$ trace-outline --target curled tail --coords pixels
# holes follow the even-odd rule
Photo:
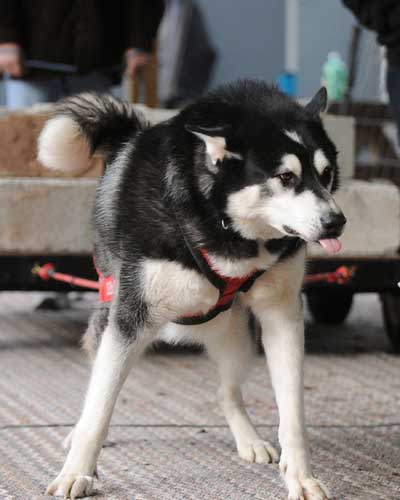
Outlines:
[[[57,104],[54,115],[46,123],[38,139],[38,159],[46,167],[67,172],[79,172],[87,169],[90,158],[95,154],[99,154],[105,158],[110,154],[116,152],[124,142],[134,135],[139,130],[145,128],[145,122],[140,119],[131,106],[110,95],[93,93],[89,92],[66,98]]]

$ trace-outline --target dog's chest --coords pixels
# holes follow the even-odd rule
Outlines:
[[[146,259],[143,264],[142,277],[142,284],[144,297],[152,312],[169,321],[173,321],[185,317],[190,317],[202,314],[206,316],[221,302],[221,291],[199,270],[189,269],[177,262],[154,259]],[[258,271],[266,271],[278,258],[268,252],[265,247],[261,247],[258,255],[252,258],[231,260],[208,254],[209,264],[214,272],[218,272],[219,276],[224,276],[228,285],[233,281],[243,279],[243,285],[247,283],[246,278],[251,276]],[[229,301],[225,300],[225,306]]]
[[[250,274],[256,270],[267,270],[276,263],[279,258],[279,254],[275,252],[273,253],[268,251],[264,244],[260,243],[258,246],[258,252],[256,256],[247,258],[233,259],[222,257],[212,254],[209,255],[212,267],[217,270],[219,274],[232,278],[245,276]]]
[[[155,259],[146,259],[143,264],[142,271],[142,287],[145,301],[149,306],[151,313],[156,316],[169,321],[173,321],[177,318],[198,312],[206,313],[218,300],[219,292],[199,271],[186,268],[177,262]]]

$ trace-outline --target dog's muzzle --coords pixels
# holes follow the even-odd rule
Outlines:
[[[326,215],[322,216],[320,220],[321,224],[322,231],[321,238],[335,238],[339,237],[342,233],[345,225],[347,221],[343,213],[341,212],[335,212],[331,211]]]

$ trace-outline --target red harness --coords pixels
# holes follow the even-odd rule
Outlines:
[[[105,303],[106,302],[111,302],[114,294],[115,284],[115,278],[112,276],[108,276],[106,277],[96,268],[99,278],[99,302]]]
[[[199,269],[211,283],[214,286],[219,290],[219,295],[218,302],[206,313],[197,312],[192,315],[180,317],[174,323],[191,325],[200,324],[208,321],[215,317],[220,313],[230,308],[237,293],[249,290],[255,281],[265,271],[261,270],[257,270],[243,277],[235,278],[228,277],[221,274],[213,268],[207,252],[204,248],[197,250],[191,249],[194,258]],[[103,303],[110,302],[113,298],[115,286],[115,278],[112,276],[103,276],[101,272],[96,267],[99,277],[99,301]]]

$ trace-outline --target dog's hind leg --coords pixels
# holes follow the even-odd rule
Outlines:
[[[71,444],[66,461],[60,473],[47,489],[47,493],[72,499],[89,495],[92,490],[98,456],[103,442],[107,434],[112,413],[117,397],[133,361],[153,338],[145,323],[145,314],[138,315],[140,304],[125,303],[122,307],[120,300],[111,316],[107,326],[104,330],[96,356],[82,414],[73,432]]]
[[[278,461],[278,454],[271,444],[261,438],[252,423],[245,408],[240,387],[248,371],[253,354],[253,343],[249,332],[247,315],[239,304],[235,304],[229,312],[223,315],[230,315],[230,319],[223,325],[222,321],[215,321],[216,328],[220,327],[219,331],[214,331],[214,327],[204,338],[204,342],[210,356],[217,364],[220,376],[219,400],[227,421],[235,440],[239,456],[249,462],[268,463]]]
[[[94,361],[101,339],[102,334],[107,326],[109,313],[109,307],[99,307],[94,310],[89,320],[89,324],[81,342],[83,349],[89,357],[90,361]],[[69,450],[75,428],[73,428],[63,440],[62,445],[65,450]]]
[[[108,323],[109,313],[109,306],[103,306],[95,309],[92,314],[89,321],[88,327],[83,337],[81,342],[83,350],[85,351],[91,361],[94,361],[95,356],[101,340],[101,337]]]

